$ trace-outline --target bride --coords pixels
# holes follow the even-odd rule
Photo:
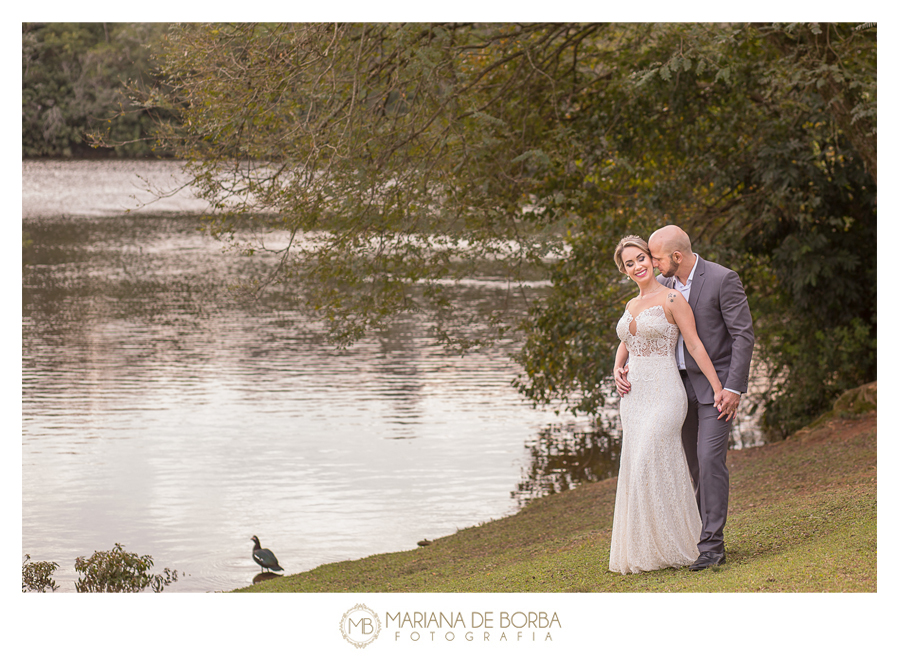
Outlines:
[[[681,428],[687,412],[687,398],[676,363],[676,348],[680,330],[686,346],[717,394],[723,387],[697,334],[692,309],[680,292],[664,287],[653,275],[653,266],[647,242],[637,236],[627,236],[618,243],[614,256],[617,267],[639,286],[639,295],[628,302],[623,316],[617,324],[617,334],[621,341],[616,356],[615,369],[627,368],[631,390],[621,398],[620,412],[623,435],[612,534],[609,569],[621,573],[635,573],[692,564],[698,556],[697,544],[701,531],[701,520],[681,442]]]

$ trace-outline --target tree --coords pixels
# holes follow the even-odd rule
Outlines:
[[[102,128],[109,140],[118,144],[109,152],[123,157],[150,154],[150,135],[154,124],[150,111],[131,108],[123,83],[144,84],[149,83],[153,48],[167,27],[163,23],[22,23],[22,111],[23,153],[25,157],[48,156],[84,156],[97,155],[84,140],[85,133]]]
[[[875,26],[821,25],[490,24],[296,25],[186,25],[169,33],[161,72],[166,90],[140,98],[145,107],[162,108],[181,117],[161,130],[159,141],[185,159],[196,183],[218,213],[209,227],[220,238],[235,240],[237,221],[287,234],[287,246],[269,247],[264,239],[241,245],[249,255],[263,248],[280,254],[269,278],[249,283],[252,292],[276,280],[295,284],[311,312],[326,322],[331,338],[343,346],[401,313],[425,313],[443,341],[465,350],[517,330],[523,335],[521,392],[537,403],[561,402],[573,411],[593,413],[603,404],[616,340],[612,329],[630,290],[612,264],[612,246],[626,233],[646,234],[666,222],[682,224],[703,256],[730,264],[743,275],[760,338],[759,357],[770,367],[776,386],[765,398],[770,424],[782,436],[829,402],[841,387],[874,379],[875,295],[874,258],[867,256],[875,236]],[[554,284],[545,297],[510,287],[527,302],[481,319],[454,306],[454,282],[487,265],[513,285],[534,272],[546,272]]]
[[[451,335],[452,326],[472,328],[477,316],[457,317],[446,282],[468,276],[475,264],[490,262],[498,273],[513,279],[561,247],[559,236],[548,230],[562,219],[550,199],[543,199],[537,177],[550,155],[536,147],[545,142],[556,148],[551,132],[563,98],[574,93],[572,83],[559,84],[547,71],[564,81],[572,63],[568,54],[600,28],[571,26],[376,25],[188,26],[170,36],[163,74],[173,93],[144,102],[180,111],[182,123],[160,137],[186,159],[198,185],[222,215],[212,228],[217,235],[231,237],[232,220],[238,215],[258,217],[262,227],[285,229],[291,238],[276,275],[303,280],[308,307],[321,315],[337,343],[346,344],[400,312],[428,312],[440,334],[464,347],[476,344],[480,336]],[[480,338],[509,330],[510,322],[490,317]]]

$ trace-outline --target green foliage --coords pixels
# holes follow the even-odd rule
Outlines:
[[[166,24],[104,23],[22,23],[22,134],[23,156],[84,156],[97,155],[84,140],[85,133],[100,130],[118,145],[110,151],[120,156],[150,155],[154,119],[147,110],[134,111],[126,94],[125,83],[145,84],[150,82],[152,50],[165,33]]]
[[[626,278],[612,265],[614,248],[622,235],[633,233],[627,221],[608,222],[571,237],[569,243],[571,249],[565,258],[556,262],[551,271],[552,289],[542,304],[534,306],[530,317],[524,325],[526,340],[517,358],[524,372],[515,382],[520,392],[538,405],[564,405],[569,411],[593,414],[603,406],[610,387],[607,376],[612,370],[617,342],[613,342],[610,332],[611,318],[620,314],[624,302],[632,294]]]
[[[163,573],[152,575],[149,572],[153,565],[153,559],[150,555],[139,556],[135,553],[127,553],[121,544],[116,543],[113,549],[106,551],[95,551],[91,558],[77,557],[75,563],[75,570],[81,575],[76,582],[76,592],[139,592],[149,587],[156,593],[162,592],[163,588],[178,580],[177,572],[168,568],[163,569]]]
[[[52,575],[59,565],[54,562],[48,562],[44,561],[36,562],[31,561],[30,555],[26,554],[22,567],[22,592],[37,592],[44,593],[48,588],[51,592],[59,589],[52,577]]]
[[[875,357],[876,28],[841,24],[552,24],[395,24],[185,25],[171,32],[166,42],[161,91],[144,94],[142,104],[179,115],[160,135],[163,145],[185,159],[202,194],[220,211],[209,227],[216,236],[233,241],[235,218],[251,218],[263,233],[275,230],[290,236],[270,279],[250,283],[257,290],[274,280],[294,284],[310,312],[325,322],[333,341],[344,346],[401,313],[424,314],[442,341],[464,350],[517,331],[524,338],[519,389],[536,404],[558,403],[575,412],[593,414],[603,405],[616,342],[614,326],[631,291],[612,264],[612,248],[624,233],[646,234],[667,222],[683,225],[701,256],[733,267],[744,279],[760,339],[757,354],[773,374],[775,385],[762,396],[774,434],[784,435],[830,403],[840,387],[874,380]],[[541,269],[553,284],[547,295],[530,297],[527,317],[517,305],[485,319],[459,312],[452,285],[487,264],[512,284]],[[267,247],[263,240],[239,245],[249,255]]]
[[[772,437],[783,438],[823,411],[843,391],[877,378],[876,332],[877,328],[876,201],[872,183],[858,158],[832,156],[837,152],[847,153],[849,149],[840,142],[817,154],[813,149],[783,149],[783,153],[768,152],[772,178],[784,192],[776,205],[757,204],[760,220],[769,215],[770,221],[758,221],[758,229],[743,240],[749,256],[756,258],[756,268],[770,278],[769,283],[757,280],[751,287],[751,304],[755,311],[758,353],[768,366],[773,385],[765,400],[764,425]],[[824,144],[830,144],[827,135],[815,135]],[[788,175],[776,178],[775,171]]]

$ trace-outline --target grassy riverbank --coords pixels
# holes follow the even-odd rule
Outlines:
[[[612,479],[534,501],[516,515],[459,531],[422,548],[322,566],[308,572],[269,580],[237,591],[262,592],[875,592],[877,587],[876,476],[877,415],[868,402],[849,404],[845,401],[828,414],[782,443],[728,453],[731,493],[727,531],[728,563],[696,574],[680,568],[627,576],[607,572],[616,480]],[[874,403],[876,384],[865,389]]]

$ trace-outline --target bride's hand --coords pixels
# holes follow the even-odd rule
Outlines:
[[[735,393],[721,388],[715,395],[714,404],[720,413],[718,419],[725,417],[725,421],[730,421],[736,413],[741,398],[740,394]]]
[[[614,369],[614,377],[617,390],[620,396],[626,395],[630,390],[631,386],[627,379],[628,365],[626,364],[625,366]]]

